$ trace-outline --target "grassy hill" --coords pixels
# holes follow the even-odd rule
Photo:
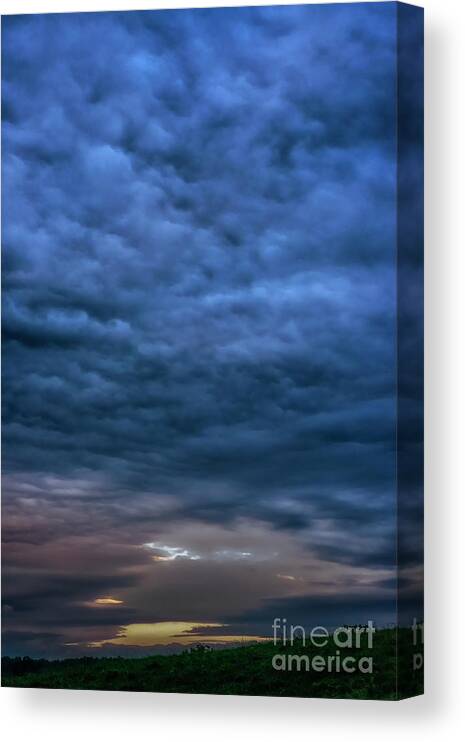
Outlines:
[[[396,696],[403,697],[422,694],[423,673],[412,669],[411,632],[405,629],[385,629],[376,633],[373,650],[361,649],[340,650],[340,657],[353,656],[357,662],[363,656],[370,654],[373,659],[373,673],[363,673],[358,668],[352,673],[326,669],[329,656],[337,656],[337,648],[331,642],[323,649],[295,644],[291,649],[266,643],[212,651],[202,646],[179,655],[146,657],[137,659],[117,658],[84,658],[52,661],[23,658],[4,658],[2,662],[2,686],[52,688],[216,694],[311,697],[396,700]],[[300,660],[301,669],[296,669],[296,660],[291,660],[292,670],[273,669],[272,660],[276,654],[285,655],[279,662],[288,664],[290,655],[308,656],[310,669],[306,670],[306,661]],[[325,668],[321,670],[312,669],[311,660],[317,654],[325,659]],[[396,643],[403,661],[399,663],[398,695],[396,689]]]

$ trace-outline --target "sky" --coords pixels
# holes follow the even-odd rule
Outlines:
[[[395,375],[396,21],[395,4],[381,4],[26,16],[3,18],[3,561],[4,655],[61,656],[162,651],[194,641],[226,642],[269,635],[275,615],[308,626],[395,620]]]

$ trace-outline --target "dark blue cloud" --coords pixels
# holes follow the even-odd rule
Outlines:
[[[6,18],[3,23],[4,361],[4,469],[13,476],[100,477],[106,483],[92,497],[95,508],[110,499],[134,502],[151,492],[177,501],[178,513],[207,522],[233,522],[238,516],[268,522],[274,529],[307,532],[308,548],[342,563],[392,565],[394,560],[395,328],[395,4],[57,15]]]

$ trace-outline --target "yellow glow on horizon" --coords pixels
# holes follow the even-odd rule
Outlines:
[[[96,598],[93,602],[96,605],[119,605],[123,604],[123,601],[109,596],[109,597]]]
[[[168,645],[174,643],[185,645],[196,643],[206,643],[210,644],[239,642],[244,641],[264,641],[263,637],[256,636],[208,635],[210,634],[192,633],[197,629],[226,628],[225,623],[170,622],[166,621],[148,624],[131,624],[122,627],[116,637],[109,639],[89,643],[89,647],[101,647],[106,644],[147,647],[155,645]]]

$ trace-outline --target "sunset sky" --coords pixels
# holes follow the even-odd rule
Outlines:
[[[221,643],[270,635],[275,615],[309,626],[371,620],[385,623],[395,620],[395,158],[396,4],[380,4],[13,17],[3,19],[3,297],[4,331],[3,528],[4,654],[43,656],[138,653],[197,640]]]

